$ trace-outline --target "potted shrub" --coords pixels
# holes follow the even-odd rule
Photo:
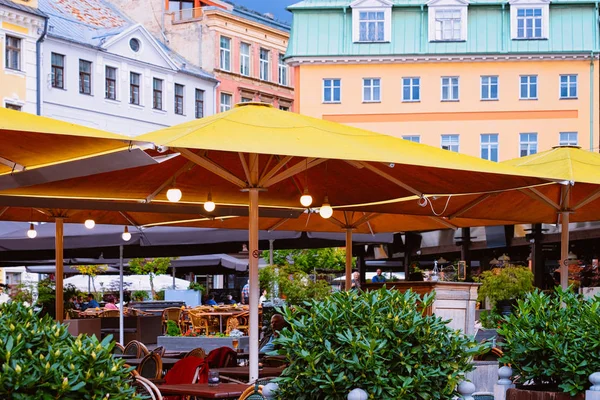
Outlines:
[[[276,381],[279,385],[279,399],[304,399],[309,400],[346,399],[351,389],[361,388],[369,394],[369,398],[414,400],[421,399],[449,399],[457,395],[456,386],[473,367],[470,361],[472,357],[487,348],[462,333],[447,326],[446,321],[434,315],[424,315],[422,311],[431,306],[435,296],[429,293],[421,299],[417,293],[383,289],[365,292],[356,291],[335,293],[322,301],[313,300],[306,302],[304,306],[286,307],[281,310],[290,327],[282,330],[274,341],[277,354],[285,356],[290,365]]]
[[[75,400],[88,399],[109,400],[141,399],[130,385],[130,370],[123,367],[125,361],[111,356],[114,344],[110,335],[100,343],[95,337],[82,335],[76,338],[71,336],[64,325],[58,324],[48,316],[41,317],[30,308],[17,302],[0,305],[0,364],[2,368],[0,375],[0,399],[58,399]]]
[[[506,317],[499,333],[504,336],[503,350],[504,354],[500,362],[511,364],[520,385],[512,396],[513,399],[583,399],[583,394],[589,386],[589,375],[600,370],[600,339],[598,335],[600,331],[600,298],[585,299],[569,290],[557,288],[554,293],[548,294],[538,291],[527,294],[525,298],[518,301],[513,314]],[[534,397],[521,397],[521,391],[523,396],[531,396],[527,392],[535,390],[545,392]],[[558,397],[556,392],[564,393]]]

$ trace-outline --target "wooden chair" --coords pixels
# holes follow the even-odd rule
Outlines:
[[[136,393],[141,395],[152,400],[162,400],[163,398],[161,394],[159,389],[150,381],[140,376],[136,376],[133,381],[132,384],[136,391]]]
[[[164,398],[163,397],[160,391],[156,385],[151,381],[143,377],[139,376],[137,379],[143,382],[148,387],[151,389],[155,396],[156,400],[161,400]]]
[[[204,349],[202,348],[195,348],[187,353],[184,357],[194,356],[202,359],[206,358],[206,354]]]
[[[159,355],[154,353],[150,353],[149,355],[145,356],[138,366],[137,370],[142,377],[149,379],[158,379],[162,377],[162,359]]]
[[[209,330],[208,317],[202,316],[194,312],[189,312],[189,315],[190,321],[192,325],[192,329],[197,332],[202,332],[203,330],[207,336],[209,332]]]
[[[120,315],[120,311],[118,310],[104,310],[99,316],[100,318],[111,317],[119,317]]]
[[[240,330],[246,334],[248,334],[249,330],[249,312],[243,312],[232,316],[227,319],[226,332],[227,335],[234,329]]]
[[[164,357],[166,349],[162,346],[159,346],[152,350],[151,353],[157,354],[161,357]]]
[[[137,357],[135,358],[140,358],[144,357],[150,353],[146,346],[142,343],[138,341],[134,340],[130,341],[125,347],[123,351],[123,354],[130,355],[134,355]]]
[[[262,390],[263,386],[258,384],[254,384],[254,385],[248,387],[242,394],[239,398],[238,400],[262,400],[266,399],[262,396]]]
[[[115,354],[124,354],[124,348],[119,342],[115,342],[112,353]]]
[[[167,329],[167,321],[174,321],[183,332],[181,321],[182,323],[182,310],[178,307],[170,307],[164,309],[162,313],[163,334]]]

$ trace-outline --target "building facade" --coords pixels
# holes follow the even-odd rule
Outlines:
[[[134,3],[128,0],[110,0],[131,18],[143,24],[158,37],[162,38],[172,48],[184,55],[193,63],[213,74],[221,82],[217,94],[217,111],[225,111],[231,108],[235,103],[249,101],[260,101],[270,103],[279,108],[292,111],[294,99],[293,73],[284,61],[284,56],[288,45],[290,26],[275,20],[269,15],[264,15],[218,0],[152,0]]]
[[[503,2],[492,0],[305,0],[290,7],[293,13],[293,27],[286,59],[295,71],[296,103],[300,113],[344,123],[495,161],[499,161],[543,151],[557,145],[578,145],[588,149],[597,149],[599,141],[598,97],[599,93],[598,46],[598,10],[595,3],[585,0],[568,1],[518,0]]]
[[[36,113],[38,101],[37,90],[37,61],[41,53],[38,42],[43,35],[46,18],[44,14],[37,9],[37,1],[5,0],[0,0],[0,106],[29,112]]]
[[[39,0],[39,8],[49,16],[48,33],[43,48],[43,97],[42,115],[126,135],[136,135],[214,114],[216,105],[215,95],[218,82],[214,76],[194,66],[181,56],[155,39],[143,26],[132,21],[110,4],[101,0]]]

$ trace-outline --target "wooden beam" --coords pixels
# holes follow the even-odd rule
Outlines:
[[[328,160],[326,159],[319,159],[309,158],[307,162],[300,162],[280,173],[272,177],[265,182],[261,186],[266,188],[271,186],[279,182],[320,164]]]
[[[245,174],[247,183],[250,184],[251,180],[250,172],[245,156],[242,152],[238,152],[239,157]]]
[[[527,195],[532,198],[541,202],[553,208],[558,211],[562,208],[558,205],[558,204],[536,189],[534,188],[527,188],[525,189],[519,189],[519,191]]]
[[[480,196],[460,209],[454,213],[448,216],[448,219],[451,219],[456,218],[460,216],[469,211],[486,200],[490,197],[491,197],[491,194],[485,194]]]
[[[192,169],[196,165],[193,161],[188,161],[184,166],[177,171],[167,180],[162,184],[152,193],[146,197],[145,202],[148,203],[152,201],[159,194],[166,188],[172,184],[180,175]]]
[[[269,168],[272,161],[275,156],[274,155],[270,155],[268,159],[263,168],[262,172],[260,173],[259,182],[263,180],[263,178],[268,171],[268,167]]]
[[[436,222],[440,223],[442,225],[447,226],[445,227],[455,230],[459,227],[449,222],[445,219],[443,218],[430,216],[429,218]]]
[[[26,167],[22,165],[5,158],[1,157],[0,158],[0,164],[2,164],[11,168],[13,172],[16,171],[21,172],[19,171],[23,171],[27,168]]]
[[[242,180],[221,166],[217,164],[211,160],[203,156],[198,155],[187,149],[183,148],[173,148],[172,150],[180,153],[186,158],[203,168],[228,181],[241,188],[247,187],[247,183]]]
[[[597,190],[590,194],[590,195],[583,199],[577,204],[573,207],[572,206],[572,210],[576,210],[582,207],[599,198],[600,196],[600,189],[597,189]]]
[[[346,225],[341,221],[334,217],[331,217],[327,219],[326,220],[341,228],[342,229],[348,229],[351,228],[347,225]]]
[[[269,171],[260,178],[258,183],[259,187],[265,187],[264,183],[270,179],[294,157],[288,156],[287,156],[282,159]]]
[[[361,162],[349,160],[345,160],[343,161],[358,169],[361,169],[365,167],[361,164]]]
[[[375,218],[379,217],[382,214],[378,213],[363,213],[364,215],[352,225],[355,229],[362,225],[366,223],[368,223]],[[371,231],[373,230],[370,227]]]
[[[10,207],[5,207],[1,209],[0,210],[0,217],[7,211],[8,211]]]
[[[360,162],[364,167],[378,175],[391,182],[401,187],[415,195],[421,196],[423,193],[406,184],[376,167],[366,162]]]
[[[268,232],[272,232],[279,228],[282,225],[288,221],[289,221],[290,218],[283,218],[276,222],[275,224],[268,228],[267,229]]]

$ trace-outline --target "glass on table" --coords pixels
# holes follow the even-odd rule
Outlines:
[[[239,339],[237,338],[233,338],[232,340],[232,344],[235,351],[237,352],[238,350],[239,343]]]
[[[218,386],[220,382],[219,372],[217,371],[209,371],[208,376],[208,385],[211,386]]]

